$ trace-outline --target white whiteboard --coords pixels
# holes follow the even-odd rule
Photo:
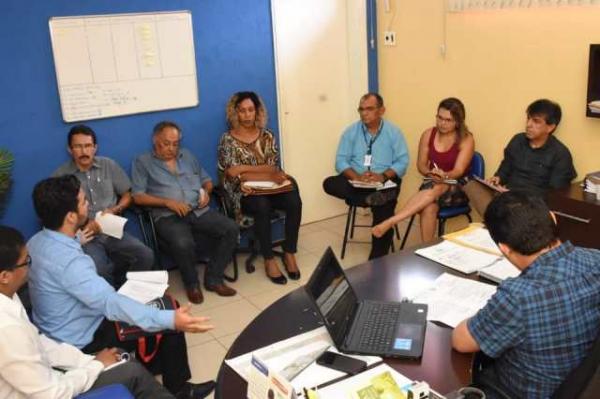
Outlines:
[[[175,12],[127,14],[69,17],[54,17],[49,20],[50,33],[62,113],[65,122],[71,122],[168,109],[198,106],[198,93],[191,13],[187,11]]]

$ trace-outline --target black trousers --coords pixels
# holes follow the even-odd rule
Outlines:
[[[271,195],[264,195],[244,196],[241,200],[241,208],[243,213],[250,215],[254,218],[254,230],[259,242],[261,253],[264,259],[273,259],[271,229],[271,214],[273,209],[281,210],[285,212],[286,216],[285,221],[285,240],[282,246],[284,251],[290,253],[296,253],[300,225],[302,212],[302,203],[298,189],[289,192]]]
[[[178,332],[168,332],[163,335],[159,345],[159,349],[153,359],[148,363],[144,365],[152,374],[162,374],[163,378],[163,383],[167,390],[174,394],[180,391],[183,386],[191,377],[191,372],[189,367],[185,337],[184,333]],[[106,319],[99,326],[94,335],[93,341],[82,349],[83,352],[88,354],[95,353],[107,347],[116,347],[121,348],[129,352],[135,351],[138,359],[142,359],[137,350],[137,340],[125,341],[119,341],[116,332],[115,323]],[[154,348],[148,348],[150,351]]]
[[[328,177],[324,180],[323,185],[324,191],[328,194],[344,200],[349,204],[362,207],[369,207],[365,201],[366,197],[374,192],[373,190],[357,189],[351,185],[346,177],[340,174],[340,175]],[[400,191],[401,179],[393,179],[396,184],[394,199],[382,205],[370,207],[373,213],[372,226],[380,223],[393,215],[397,204],[397,197]],[[394,230],[390,229],[380,239],[372,235],[372,246],[369,259],[380,257],[388,254],[392,243]]]
[[[162,217],[155,222],[156,231],[160,239],[167,244],[169,253],[179,267],[184,285],[188,289],[197,287],[199,283],[196,267],[196,246],[205,241],[210,257],[204,276],[204,285],[218,285],[223,283],[223,272],[232,258],[233,252],[237,244],[239,229],[235,222],[222,214],[211,209],[197,217],[193,211],[182,218],[176,215]]]
[[[175,399],[174,395],[167,390],[137,361],[132,360],[115,367],[107,371],[101,372],[90,390],[113,384],[122,384],[133,394],[136,399]]]

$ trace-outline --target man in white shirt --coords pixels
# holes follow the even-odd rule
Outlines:
[[[0,398],[18,399],[23,398],[56,399],[71,398],[88,390],[115,383],[124,384],[137,398],[152,399],[174,398],[171,394],[164,388],[138,363],[131,361],[103,371],[117,362],[120,356],[115,348],[105,349],[99,352],[95,356],[83,354],[80,350],[68,344],[56,342],[39,333],[38,329],[30,322],[26,312],[16,292],[26,282],[31,259],[28,254],[23,236],[15,229],[0,225]]]

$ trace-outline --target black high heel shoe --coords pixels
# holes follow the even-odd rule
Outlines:
[[[287,278],[282,274],[278,276],[274,277],[269,275],[266,268],[265,267],[265,272],[267,276],[274,284],[285,285],[287,282]]]
[[[267,273],[267,276],[273,283],[281,285],[285,285],[287,283],[287,279],[282,273],[281,275],[276,277],[270,276]],[[291,279],[291,276],[290,277]]]
[[[299,280],[301,276],[301,274],[299,270],[295,271],[290,271],[288,270],[288,266],[284,259],[283,258],[283,262],[285,269],[286,273],[291,280]]]

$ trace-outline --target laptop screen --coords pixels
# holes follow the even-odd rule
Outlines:
[[[346,330],[350,327],[354,310],[357,303],[357,297],[351,288],[345,275],[340,265],[331,248],[328,248],[319,263],[306,286],[306,290],[313,301],[317,306],[324,320],[330,334],[337,347],[340,347],[343,342]]]

